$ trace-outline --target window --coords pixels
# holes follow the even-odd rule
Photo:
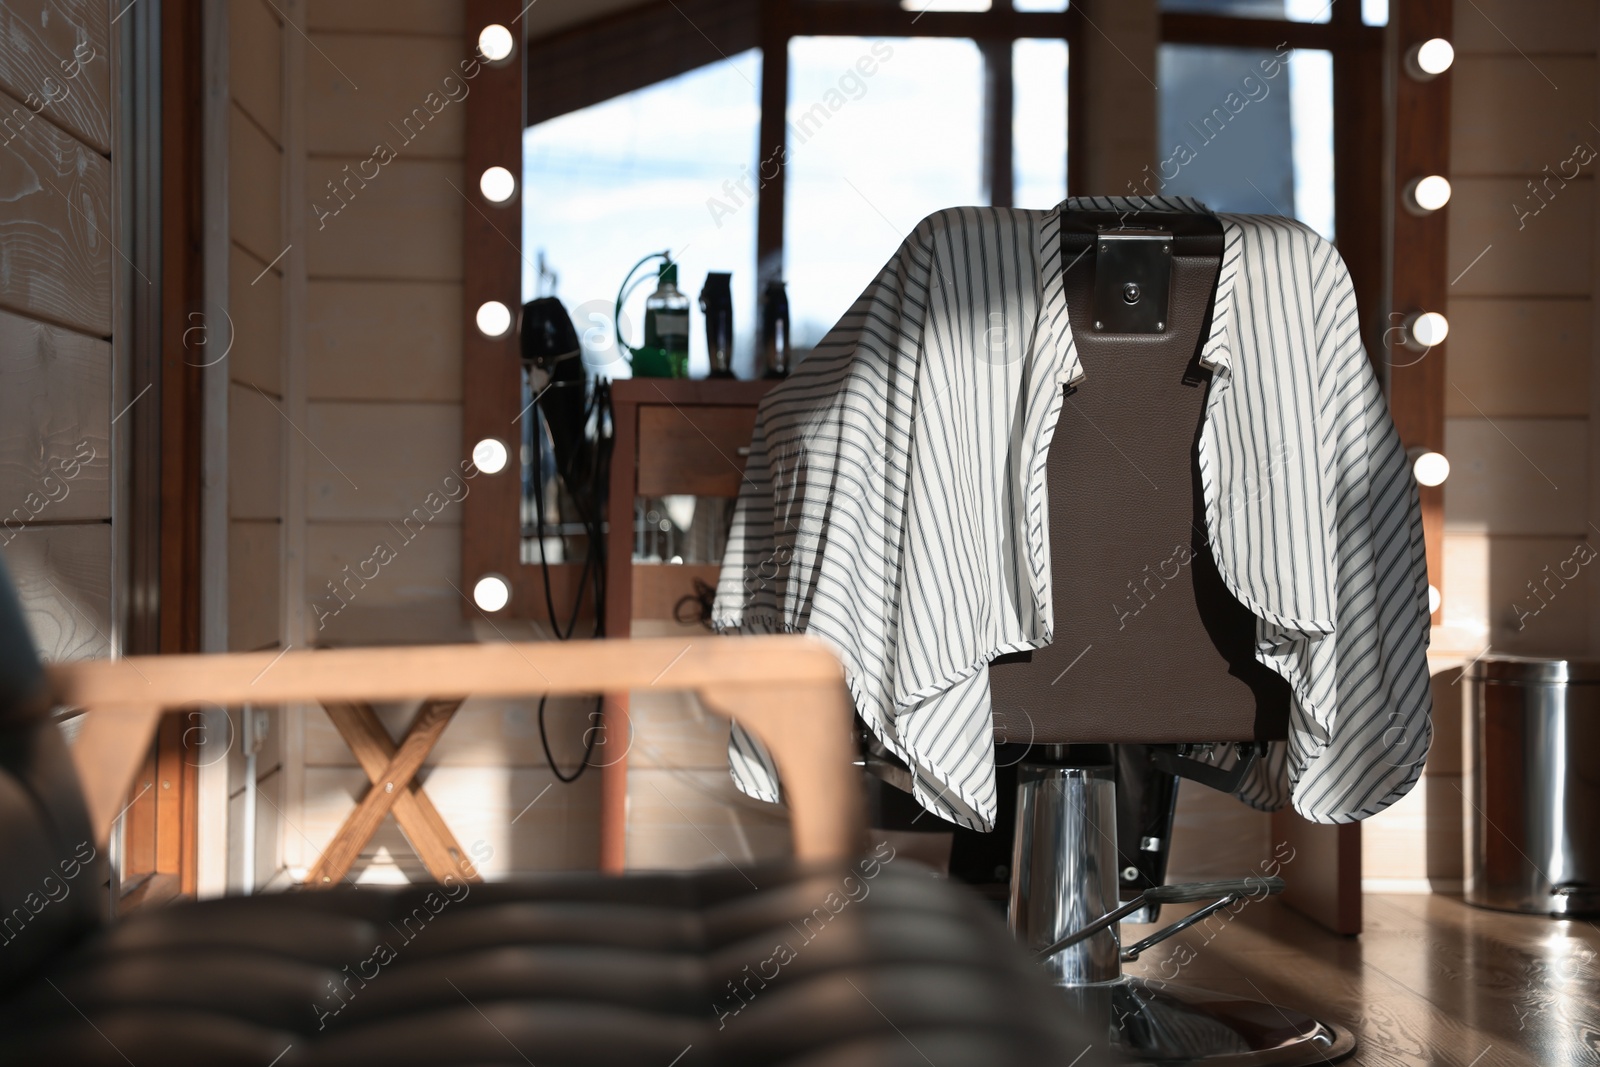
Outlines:
[[[614,301],[629,266],[649,252],[668,250],[679,264],[679,285],[694,300],[707,271],[726,270],[734,273],[735,370],[749,378],[753,361],[755,244],[754,172],[759,115],[760,53],[751,51],[527,128],[524,137],[523,300],[539,295],[538,258],[556,275],[556,290],[575,320],[589,368],[612,378],[629,376],[611,335]],[[691,331],[690,374],[701,378],[709,370],[703,331]],[[645,289],[640,289],[623,320],[625,338],[636,344]]]
[[[1161,49],[1158,58],[1160,152],[1146,179],[1172,193],[1195,195],[1216,210],[1291,215],[1337,243],[1353,280],[1369,351],[1382,351],[1386,312],[1385,259],[1388,241],[1383,140],[1386,128],[1383,93],[1384,39],[1389,5],[1383,0],[1160,0]]]
[[[613,300],[629,266],[647,253],[670,250],[679,264],[679,287],[694,300],[709,270],[733,274],[736,376],[754,377],[759,287],[770,277],[786,281],[794,345],[801,351],[820,340],[922,216],[946,206],[993,203],[1046,209],[1067,192],[1067,56],[1079,22],[1066,0],[833,0],[823,3],[734,7],[709,37],[674,11],[613,16],[581,44],[571,40],[529,59],[530,107],[538,119],[525,133],[523,299],[541,295],[540,255],[578,327],[591,371],[618,378],[629,374],[612,332]],[[765,61],[757,44],[776,22],[784,25],[782,62]],[[624,337],[637,343],[644,286],[621,316]],[[708,368],[703,331],[691,330],[690,375],[703,376]],[[785,165],[775,178],[768,162],[781,135]],[[579,52],[602,57],[578,70],[562,65]],[[766,78],[782,83],[782,111],[762,114],[776,99]],[[616,25],[631,16],[636,39]]]
[[[1067,195],[1067,137],[1068,46],[1065,40],[1021,39],[1013,44],[1012,65],[1014,79],[1013,140],[1014,206],[1021,208],[1052,208]],[[1026,0],[1017,0],[1019,11]]]
[[[1334,237],[1332,60],[1329,52],[1314,50],[1268,50],[1165,44],[1159,53],[1160,125],[1158,163],[1142,176],[1142,185],[1171,194],[1195,196],[1216,211],[1295,216],[1330,239]]]
[[[1161,0],[1161,10],[1219,14],[1239,17],[1278,18],[1301,22],[1322,23],[1330,21],[1333,4],[1330,0]],[[1369,26],[1386,26],[1388,19],[1388,0],[1360,0],[1362,22]]]
[[[832,327],[922,217],[941,208],[984,201],[982,141],[983,59],[974,41],[958,39],[871,39],[851,37],[803,37],[790,41],[784,274],[788,289],[794,346],[809,349]]]
[[[1329,21],[1333,4],[1328,0],[1161,0],[1160,6],[1163,11],[1200,13],[1252,18],[1274,18],[1300,22],[1323,23]]]

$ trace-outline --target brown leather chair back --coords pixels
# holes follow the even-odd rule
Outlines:
[[[1069,317],[1085,377],[1066,396],[1047,461],[1054,616],[1054,642],[1045,648],[996,660],[989,670],[998,739],[1013,742],[1156,743],[1267,740],[1285,738],[1289,691],[1280,677],[1254,660],[1255,617],[1226,590],[1208,548],[1196,449],[1211,375],[1198,361],[1201,342],[1207,335],[1223,247],[1222,226],[1215,216],[1150,213],[1120,219],[1116,213],[1062,212]],[[1092,329],[1097,231],[1120,224],[1174,232],[1169,320],[1160,334],[1110,334]]]

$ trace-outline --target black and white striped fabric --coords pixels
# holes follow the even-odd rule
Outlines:
[[[997,655],[1048,645],[1053,626],[1045,473],[1065,385],[1082,378],[1067,314],[1059,234],[1061,209],[1206,210],[1195,201],[1084,197],[1046,211],[955,207],[925,218],[812,354],[762,402],[717,592],[714,623],[725,632],[807,632],[828,642],[841,657],[860,718],[912,770],[913,794],[925,808],[962,825],[991,830],[995,811],[992,721],[986,667]],[[1289,803],[1310,820],[1335,824],[1369,817],[1407,793],[1418,777],[1431,740],[1426,569],[1417,488],[1361,342],[1352,285],[1335,249],[1290,218],[1224,215],[1225,249],[1203,361],[1214,373],[1198,452],[1210,545],[1228,589],[1257,617],[1257,657],[1291,683],[1291,734],[1238,795],[1267,810]],[[736,727],[729,750],[733,777],[746,794],[778,801],[776,769],[760,746]]]

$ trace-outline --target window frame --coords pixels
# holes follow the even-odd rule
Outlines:
[[[1338,248],[1349,269],[1362,315],[1363,336],[1370,352],[1380,351],[1386,314],[1385,267],[1392,216],[1388,209],[1387,180],[1391,165],[1388,151],[1385,59],[1387,27],[1364,24],[1360,0],[1331,0],[1330,21],[1319,23],[1191,12],[1160,12],[1159,43],[1272,50],[1286,43],[1291,48],[1330,52],[1333,64],[1334,209]],[[1386,146],[1374,160],[1371,148],[1373,144]]]
[[[525,123],[534,123],[643,87],[755,47],[762,51],[758,160],[785,159],[789,94],[789,42],[796,37],[958,38],[974,40],[985,58],[983,183],[991,206],[1012,206],[1014,193],[1013,92],[1012,45],[1022,39],[1060,39],[1072,54],[1088,32],[1100,32],[1079,3],[1058,12],[1014,11],[1013,0],[996,0],[988,12],[906,11],[891,0],[675,0],[627,9],[525,44]],[[1390,217],[1386,214],[1388,155],[1374,165],[1369,146],[1386,140],[1386,28],[1363,23],[1360,0],[1332,0],[1329,21],[1318,23],[1195,12],[1158,12],[1158,43],[1271,49],[1281,45],[1330,52],[1334,69],[1335,212],[1341,222],[1339,242],[1371,329],[1381,322]],[[782,276],[785,252],[786,167],[778,166],[764,180],[757,206],[757,287]],[[1089,90],[1084,62],[1068,62],[1067,185],[1069,193],[1115,191],[1085,189],[1085,160],[1079,148]],[[1366,335],[1376,344],[1380,331]]]
[[[762,52],[761,110],[758,160],[786,159],[790,40],[798,37],[955,38],[975,40],[984,59],[985,94],[982,106],[983,182],[991,206],[1012,207],[1014,195],[1014,107],[1013,44],[1021,39],[1058,39],[1066,41],[1069,53],[1067,135],[1068,190],[1074,189],[1073,113],[1080,94],[1074,92],[1074,66],[1069,59],[1084,30],[1082,12],[1074,5],[1061,12],[1018,12],[1009,0],[996,0],[990,10],[981,12],[911,11],[873,0],[765,0],[760,6],[758,45]],[[782,277],[785,252],[786,167],[779,166],[769,179],[766,174],[757,205],[757,286]]]

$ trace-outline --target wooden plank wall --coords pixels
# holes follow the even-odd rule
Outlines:
[[[307,310],[305,360],[308,423],[306,600],[310,641],[352,644],[472,640],[453,584],[459,567],[460,509],[449,506],[433,516],[423,501],[457,471],[460,447],[460,360],[462,177],[462,108],[450,100],[434,115],[424,104],[465,57],[459,5],[358,3],[318,0],[307,5],[311,47],[304,72],[307,124],[304,196],[311,207],[307,222]],[[396,553],[374,581],[352,578],[381,541]],[[427,520],[405,540],[394,528],[420,506]]]
[[[1446,626],[1478,637],[1458,642],[1476,652],[1486,643],[1505,653],[1562,654],[1588,650],[1593,576],[1539,599],[1530,592],[1589,535],[1590,387],[1594,350],[1595,159],[1586,166],[1565,165],[1579,144],[1600,149],[1600,132],[1595,131],[1597,8],[1591,1],[1561,0],[1538,5],[1460,0],[1455,11],[1458,57],[1454,71],[1451,170],[1456,193],[1450,207],[1451,379],[1446,391],[1447,449],[1454,471],[1446,487]],[[1574,180],[1547,179],[1547,174],[1580,172]]]
[[[1574,552],[1600,543],[1593,521],[1595,340],[1595,169],[1600,166],[1600,130],[1595,129],[1597,38],[1600,10],[1592,0],[1554,0],[1534,5],[1507,0],[1457,0],[1452,95],[1448,270],[1450,337],[1444,402],[1451,475],[1445,486],[1443,624],[1435,630],[1434,651],[1442,661],[1466,662],[1483,651],[1541,655],[1584,654],[1599,616],[1600,576],[1584,565],[1575,580],[1544,582],[1560,568],[1572,574]],[[1422,781],[1408,798],[1365,824],[1365,882],[1374,889],[1454,890],[1462,876],[1460,671],[1452,666],[1434,679],[1436,739]],[[1580,166],[1573,150],[1586,145],[1591,161]]]
[[[475,91],[459,65],[472,56],[459,5],[368,0],[313,0],[307,5],[304,92],[305,303],[304,346],[291,357],[301,361],[305,385],[304,584],[287,592],[305,613],[302,633],[309,644],[348,645],[530,639],[540,635],[533,627],[465,620],[459,586],[461,509],[449,499],[461,459],[462,216],[475,178],[463,173],[463,91]],[[546,765],[538,732],[536,703],[473,700],[458,715],[421,774],[443,815],[488,876],[597,865],[597,772],[567,786]],[[325,845],[367,781],[324,715],[313,709],[304,718],[303,787],[289,802],[305,835],[304,866]],[[380,881],[424,876],[391,819],[366,850],[352,877]],[[547,711],[551,746],[566,770],[582,752],[588,702],[553,702]],[[397,738],[410,720],[411,708],[379,710]],[[379,544],[394,554],[371,577]]]
[[[0,512],[0,550],[18,590],[40,653],[50,660],[103,657],[112,651],[111,425],[113,256],[109,11],[95,0],[15,0],[0,7],[0,223],[5,266],[0,275]]]
[[[283,592],[285,569],[286,451],[293,429],[285,414],[285,277],[289,256],[285,210],[286,183],[285,46],[297,8],[261,0],[231,0],[226,6],[228,51],[226,316],[221,324],[207,321],[206,359],[217,359],[216,345],[228,342],[228,591],[227,647],[234,652],[278,648],[285,644]],[[256,740],[245,736],[241,709],[230,709],[227,720],[229,887],[242,889],[247,749],[257,743],[254,889],[266,884],[283,866],[284,818],[283,715],[270,707],[263,711]]]

